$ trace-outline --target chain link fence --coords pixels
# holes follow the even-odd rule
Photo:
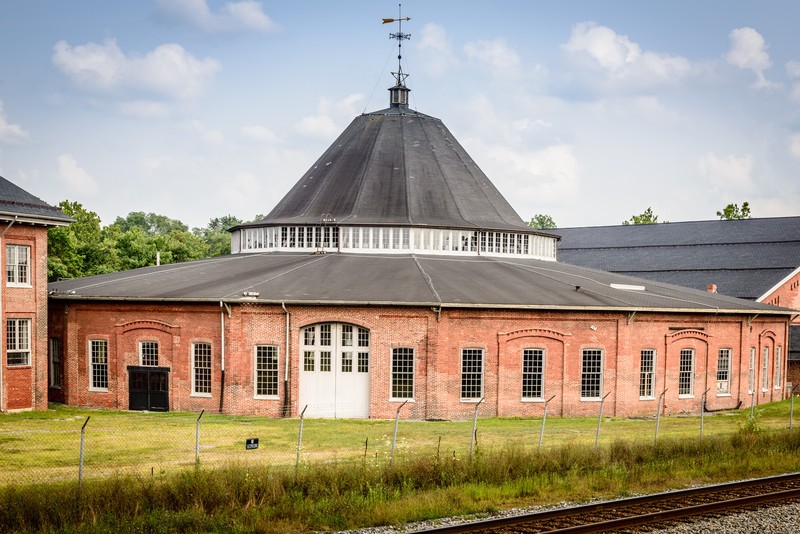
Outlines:
[[[204,413],[162,413],[91,410],[58,406],[48,411],[11,414],[0,417],[0,485],[76,480],[130,474],[156,477],[183,469],[220,467],[233,464],[267,465],[279,469],[299,469],[306,465],[334,462],[370,463],[389,466],[408,457],[444,458],[467,462],[482,451],[510,448],[526,450],[568,445],[605,446],[616,440],[709,439],[739,431],[743,423],[755,419],[763,430],[794,428],[794,398],[768,407],[699,416],[657,416],[635,419],[604,418],[600,402],[595,417],[573,418],[547,417],[543,409],[539,417],[521,418],[480,417],[481,405],[466,405],[458,420],[404,420],[405,405],[391,404],[382,413],[395,413],[395,419],[348,419],[347,407],[337,406],[338,419],[298,417],[281,419],[253,416],[233,416]],[[313,412],[312,407],[303,407],[293,413]]]

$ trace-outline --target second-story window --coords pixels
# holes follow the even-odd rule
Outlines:
[[[6,245],[6,276],[8,285],[26,286],[30,285],[30,247],[23,245]]]

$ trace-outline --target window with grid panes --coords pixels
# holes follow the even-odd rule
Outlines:
[[[108,389],[108,345],[106,340],[90,340],[89,344],[90,374],[90,389],[95,390],[102,390],[104,391]]]
[[[482,398],[483,359],[483,349],[462,349],[462,362],[461,399],[478,399]]]
[[[193,394],[207,395],[211,394],[211,343],[193,343],[192,346]]]
[[[531,348],[523,350],[522,375],[522,399],[543,399],[543,393],[544,349]]]
[[[761,386],[763,391],[767,391],[768,387],[769,361],[769,347],[764,347],[763,350]]]
[[[140,365],[145,366],[158,366],[159,364],[158,342],[154,341],[142,341],[140,344]]]
[[[30,347],[30,319],[7,319],[7,333],[6,344],[7,366],[25,366],[30,365],[31,360]]]
[[[643,349],[640,354],[640,389],[639,394],[640,398],[654,398],[654,373],[656,352],[652,349]]]
[[[278,397],[278,347],[270,345],[257,345],[255,348],[256,363],[255,368],[256,396],[263,397]]]
[[[782,347],[777,345],[776,349],[775,362],[775,370],[774,374],[773,387],[777,389],[781,387],[782,377]]]
[[[678,392],[679,396],[689,396],[693,395],[693,391],[694,357],[694,349],[683,349],[680,351],[679,368],[679,375]]]
[[[7,285],[21,285],[26,286],[30,285],[30,246],[22,245],[6,245],[6,263]]]
[[[320,351],[320,371],[325,372],[331,372],[331,351]]]
[[[341,352],[341,372],[352,372],[353,368],[353,353],[348,351],[349,352]]]
[[[304,371],[309,371],[313,372],[315,369],[315,351],[304,351]]]
[[[717,374],[717,393],[725,395],[730,393],[730,373],[731,349],[722,348],[718,351]]]
[[[755,380],[756,358],[756,348],[752,346],[750,352],[749,371],[748,392],[752,394],[755,390]]]
[[[584,349],[582,352],[582,366],[581,399],[600,399],[602,391],[602,350],[598,349]]]
[[[49,376],[49,387],[54,388],[61,388],[61,339],[57,337],[51,337],[48,341]]]
[[[414,395],[414,349],[402,347],[392,349],[392,384],[391,397],[394,399],[412,399]]]

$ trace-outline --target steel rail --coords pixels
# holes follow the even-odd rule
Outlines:
[[[573,526],[550,528],[539,532],[561,532],[566,533],[591,532],[664,521],[723,510],[760,504],[773,501],[800,498],[800,473],[789,474],[713,485],[594,503],[564,508],[438,527],[425,530],[436,534],[466,533],[499,531],[516,526],[524,529],[526,523],[542,523],[546,521],[566,520],[571,517],[609,512],[624,508],[632,508],[642,505],[650,505],[673,500],[680,501],[692,497],[739,490],[762,485],[772,485],[796,483],[799,487],[772,492],[768,491],[754,495],[724,499],[709,503],[678,507],[672,509],[640,514],[632,514],[625,517]]]

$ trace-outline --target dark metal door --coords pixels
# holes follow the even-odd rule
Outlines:
[[[129,410],[168,411],[169,407],[168,392],[168,377],[169,369],[161,368],[129,367]]]

